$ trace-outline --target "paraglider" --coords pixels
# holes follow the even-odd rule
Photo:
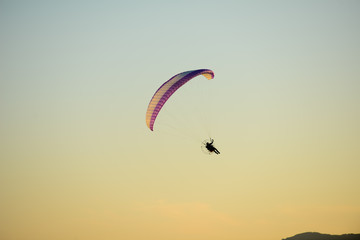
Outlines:
[[[196,77],[201,75],[205,77],[209,80],[214,79],[214,71],[207,69],[199,69],[197,70],[187,71],[178,74],[174,76],[160,86],[153,96],[149,103],[146,114],[146,123],[148,128],[152,131],[154,131],[154,125],[158,115],[164,105],[171,96],[182,86],[189,81]],[[213,146],[214,140],[210,138],[210,140],[203,141],[202,147],[203,151],[209,154],[213,153],[220,154],[220,152]]]
[[[206,146],[206,148],[210,153],[215,152],[216,154],[220,154],[220,153],[217,148],[216,149],[213,145],[214,141],[214,139],[210,139],[210,142],[206,142],[205,148]]]
[[[212,153],[220,154],[220,151],[213,145],[214,143],[214,139],[210,138],[211,139],[207,139],[203,141],[202,142],[201,148],[204,153],[207,154],[214,154]]]

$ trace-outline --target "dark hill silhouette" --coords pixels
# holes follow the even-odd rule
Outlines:
[[[295,235],[295,236],[283,239],[284,240],[360,240],[360,234],[349,234],[337,235],[323,234],[315,232],[305,232],[307,233],[303,233]]]

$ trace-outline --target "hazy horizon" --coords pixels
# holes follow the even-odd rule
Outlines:
[[[0,1],[0,238],[8,240],[106,239],[207,240],[272,240],[286,238],[302,232],[318,232],[332,234],[355,233],[360,232],[360,63],[360,1],[176,1]],[[207,67],[215,72],[215,78],[209,81],[200,77],[181,91],[160,115],[153,133],[146,127],[145,116],[147,105],[158,87],[176,73]],[[221,155],[204,155],[200,143],[211,134]],[[205,127],[207,132],[191,122],[196,118]]]

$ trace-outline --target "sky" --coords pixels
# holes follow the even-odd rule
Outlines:
[[[0,0],[0,238],[8,240],[116,239],[139,240],[147,239],[200,240],[275,240],[310,231],[337,234],[360,232],[360,19],[360,1],[195,1],[10,1]],[[159,115],[153,133],[147,127],[144,119],[148,103],[159,86],[177,73],[202,68],[214,70],[215,78],[209,81],[202,77],[194,79],[174,94]],[[213,137],[221,155],[206,155],[201,150],[201,140]]]

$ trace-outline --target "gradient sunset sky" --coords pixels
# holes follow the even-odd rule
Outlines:
[[[0,239],[15,240],[116,240],[279,240],[302,232],[313,231],[332,234],[360,233],[360,1],[195,1],[12,1],[0,0]],[[147,127],[144,119],[148,103],[158,87],[176,73],[207,67],[215,72],[215,78],[209,81],[200,76],[178,92],[160,115],[153,133]],[[206,155],[201,150],[201,140],[213,137],[221,155]],[[194,118],[208,130],[204,132],[192,122]]]

